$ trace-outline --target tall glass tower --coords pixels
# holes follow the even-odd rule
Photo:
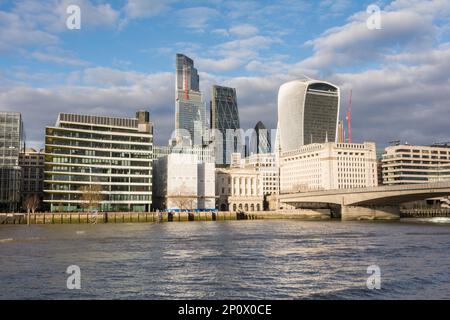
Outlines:
[[[20,204],[21,174],[21,169],[19,165],[19,154],[24,151],[24,134],[21,114],[16,112],[0,112],[0,211],[18,211]]]
[[[211,128],[216,137],[215,141],[216,145],[216,164],[220,165],[222,164],[226,165],[231,163],[231,154],[235,152],[240,152],[242,145],[240,134],[235,132],[235,130],[240,129],[240,125],[236,93],[236,89],[232,88],[214,85],[212,88],[212,93],[211,110],[210,114],[211,118]],[[215,135],[214,131],[217,131]]]
[[[337,139],[338,119],[340,100],[340,91],[338,87],[329,83],[310,79],[304,80],[297,80],[286,83],[280,87],[278,95],[278,130],[280,146],[282,152],[294,150],[299,148],[304,145],[313,143],[336,142]]]
[[[250,149],[250,153],[262,154],[266,154],[271,152],[271,142],[270,133],[266,127],[263,123],[264,122],[259,121],[256,125],[254,129],[254,133],[252,137],[252,141]]]
[[[175,124],[178,137],[184,137],[189,136],[194,145],[201,145],[205,143],[204,139],[206,124],[206,112],[202,94],[199,89],[199,77],[197,69],[194,66],[193,60],[182,54],[176,54],[176,101]]]

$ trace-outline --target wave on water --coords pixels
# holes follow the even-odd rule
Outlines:
[[[21,242],[28,242],[35,241],[46,240],[46,238],[44,237],[29,237],[25,238],[15,238],[17,239],[12,238],[8,238],[0,239],[0,243],[4,243]]]
[[[432,218],[423,218],[417,219],[418,221],[425,222],[441,224],[450,224],[450,218],[448,217],[434,217]]]

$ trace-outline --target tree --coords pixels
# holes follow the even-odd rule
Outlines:
[[[82,207],[90,211],[98,210],[101,202],[103,199],[102,193],[101,195],[102,190],[101,186],[96,184],[90,184],[92,185],[82,186],[79,190],[81,191],[81,195]]]
[[[186,185],[183,182],[183,185],[176,189],[176,191],[172,194],[168,195],[168,200],[169,198],[171,203],[172,203],[181,210],[193,210],[197,198],[196,194],[190,192]]]
[[[28,215],[30,212],[34,214],[37,209],[39,208],[40,204],[40,199],[38,195],[34,194],[29,194],[31,195],[28,195],[24,202],[24,207],[27,211]]]

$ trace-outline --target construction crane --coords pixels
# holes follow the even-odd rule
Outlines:
[[[392,146],[396,146],[400,145],[401,141],[399,140],[392,140],[394,141],[389,141],[389,144]]]
[[[183,75],[184,73],[184,89],[185,97],[184,97],[186,101],[189,100],[189,89],[188,85],[189,83],[188,81],[189,71],[187,66],[184,66]]]
[[[348,143],[352,143],[352,137],[351,120],[352,102],[352,89],[350,89],[350,92],[349,103],[346,115],[347,125]]]

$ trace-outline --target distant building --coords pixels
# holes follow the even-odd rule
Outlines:
[[[95,187],[100,189],[101,197],[100,211],[124,211],[147,212],[151,209],[152,193],[152,167],[153,127],[147,111],[138,111],[135,118],[126,118],[60,113],[55,125],[46,127],[45,146],[45,161],[44,202],[50,205],[51,211],[79,211],[83,210],[87,200],[82,198],[87,187]]]
[[[215,163],[215,158],[214,147],[212,144],[205,146],[193,146],[190,144],[174,144],[176,145],[162,146],[154,146],[154,150],[153,159],[155,160],[173,153],[182,154],[189,154],[197,156],[198,162],[203,163]]]
[[[255,126],[250,145],[248,155],[257,154],[266,154],[271,153],[271,140],[270,133],[264,124],[260,120]]]
[[[20,206],[20,196],[22,173],[19,163],[19,154],[24,151],[25,143],[23,125],[21,114],[16,112],[0,112],[0,212],[9,212],[18,211]]]
[[[187,136],[192,140],[194,145],[201,145],[210,142],[205,140],[206,118],[206,112],[205,105],[203,101],[203,97],[199,87],[199,77],[197,69],[194,66],[194,61],[188,57],[182,54],[176,54],[176,93],[175,128],[178,136]]]
[[[232,88],[214,85],[212,89],[210,117],[211,129],[216,148],[216,165],[229,165],[230,163],[232,153],[240,151],[242,147],[241,137],[235,134],[235,130],[240,129],[240,125],[239,116],[236,93],[236,89]]]
[[[243,167],[248,169],[253,168],[261,174],[263,193],[264,196],[275,195],[279,194],[279,169],[277,163],[275,154],[269,153],[264,154],[255,154],[245,158]]]
[[[261,175],[256,169],[250,169],[235,167],[233,168],[220,168],[216,169],[216,195],[218,196],[217,205],[218,210],[223,211],[242,211],[246,212],[251,211],[263,211],[263,200],[264,200]]]
[[[280,161],[280,193],[285,193],[340,189],[347,189],[369,187],[377,186],[377,169],[375,144],[370,142],[366,142],[362,144],[339,144],[330,142],[322,144],[312,144],[304,146],[296,150],[282,153]]]
[[[278,126],[281,152],[286,152],[298,149],[305,145],[314,143],[337,142],[337,128],[340,99],[340,91],[338,87],[329,83],[315,80],[296,80],[284,84],[280,87],[278,95]]]
[[[425,146],[405,145],[387,146],[382,157],[382,174],[383,184],[390,185],[407,184],[426,183],[450,180],[450,146]]]
[[[44,150],[37,151],[37,150],[31,148],[27,148],[24,152],[20,154],[19,160],[19,164],[22,170],[21,197],[23,203],[30,196],[36,195],[40,198],[40,203],[39,207],[42,209],[43,208],[44,190],[44,171],[45,163]]]
[[[338,135],[337,142],[340,143],[345,143],[345,137],[344,122],[341,120],[339,120],[338,125]]]
[[[199,162],[196,154],[171,153],[156,160],[154,164],[154,182],[155,188],[153,197],[154,201],[154,209],[173,211],[183,210],[187,211],[198,210],[215,210],[215,167],[214,162],[206,163]]]

